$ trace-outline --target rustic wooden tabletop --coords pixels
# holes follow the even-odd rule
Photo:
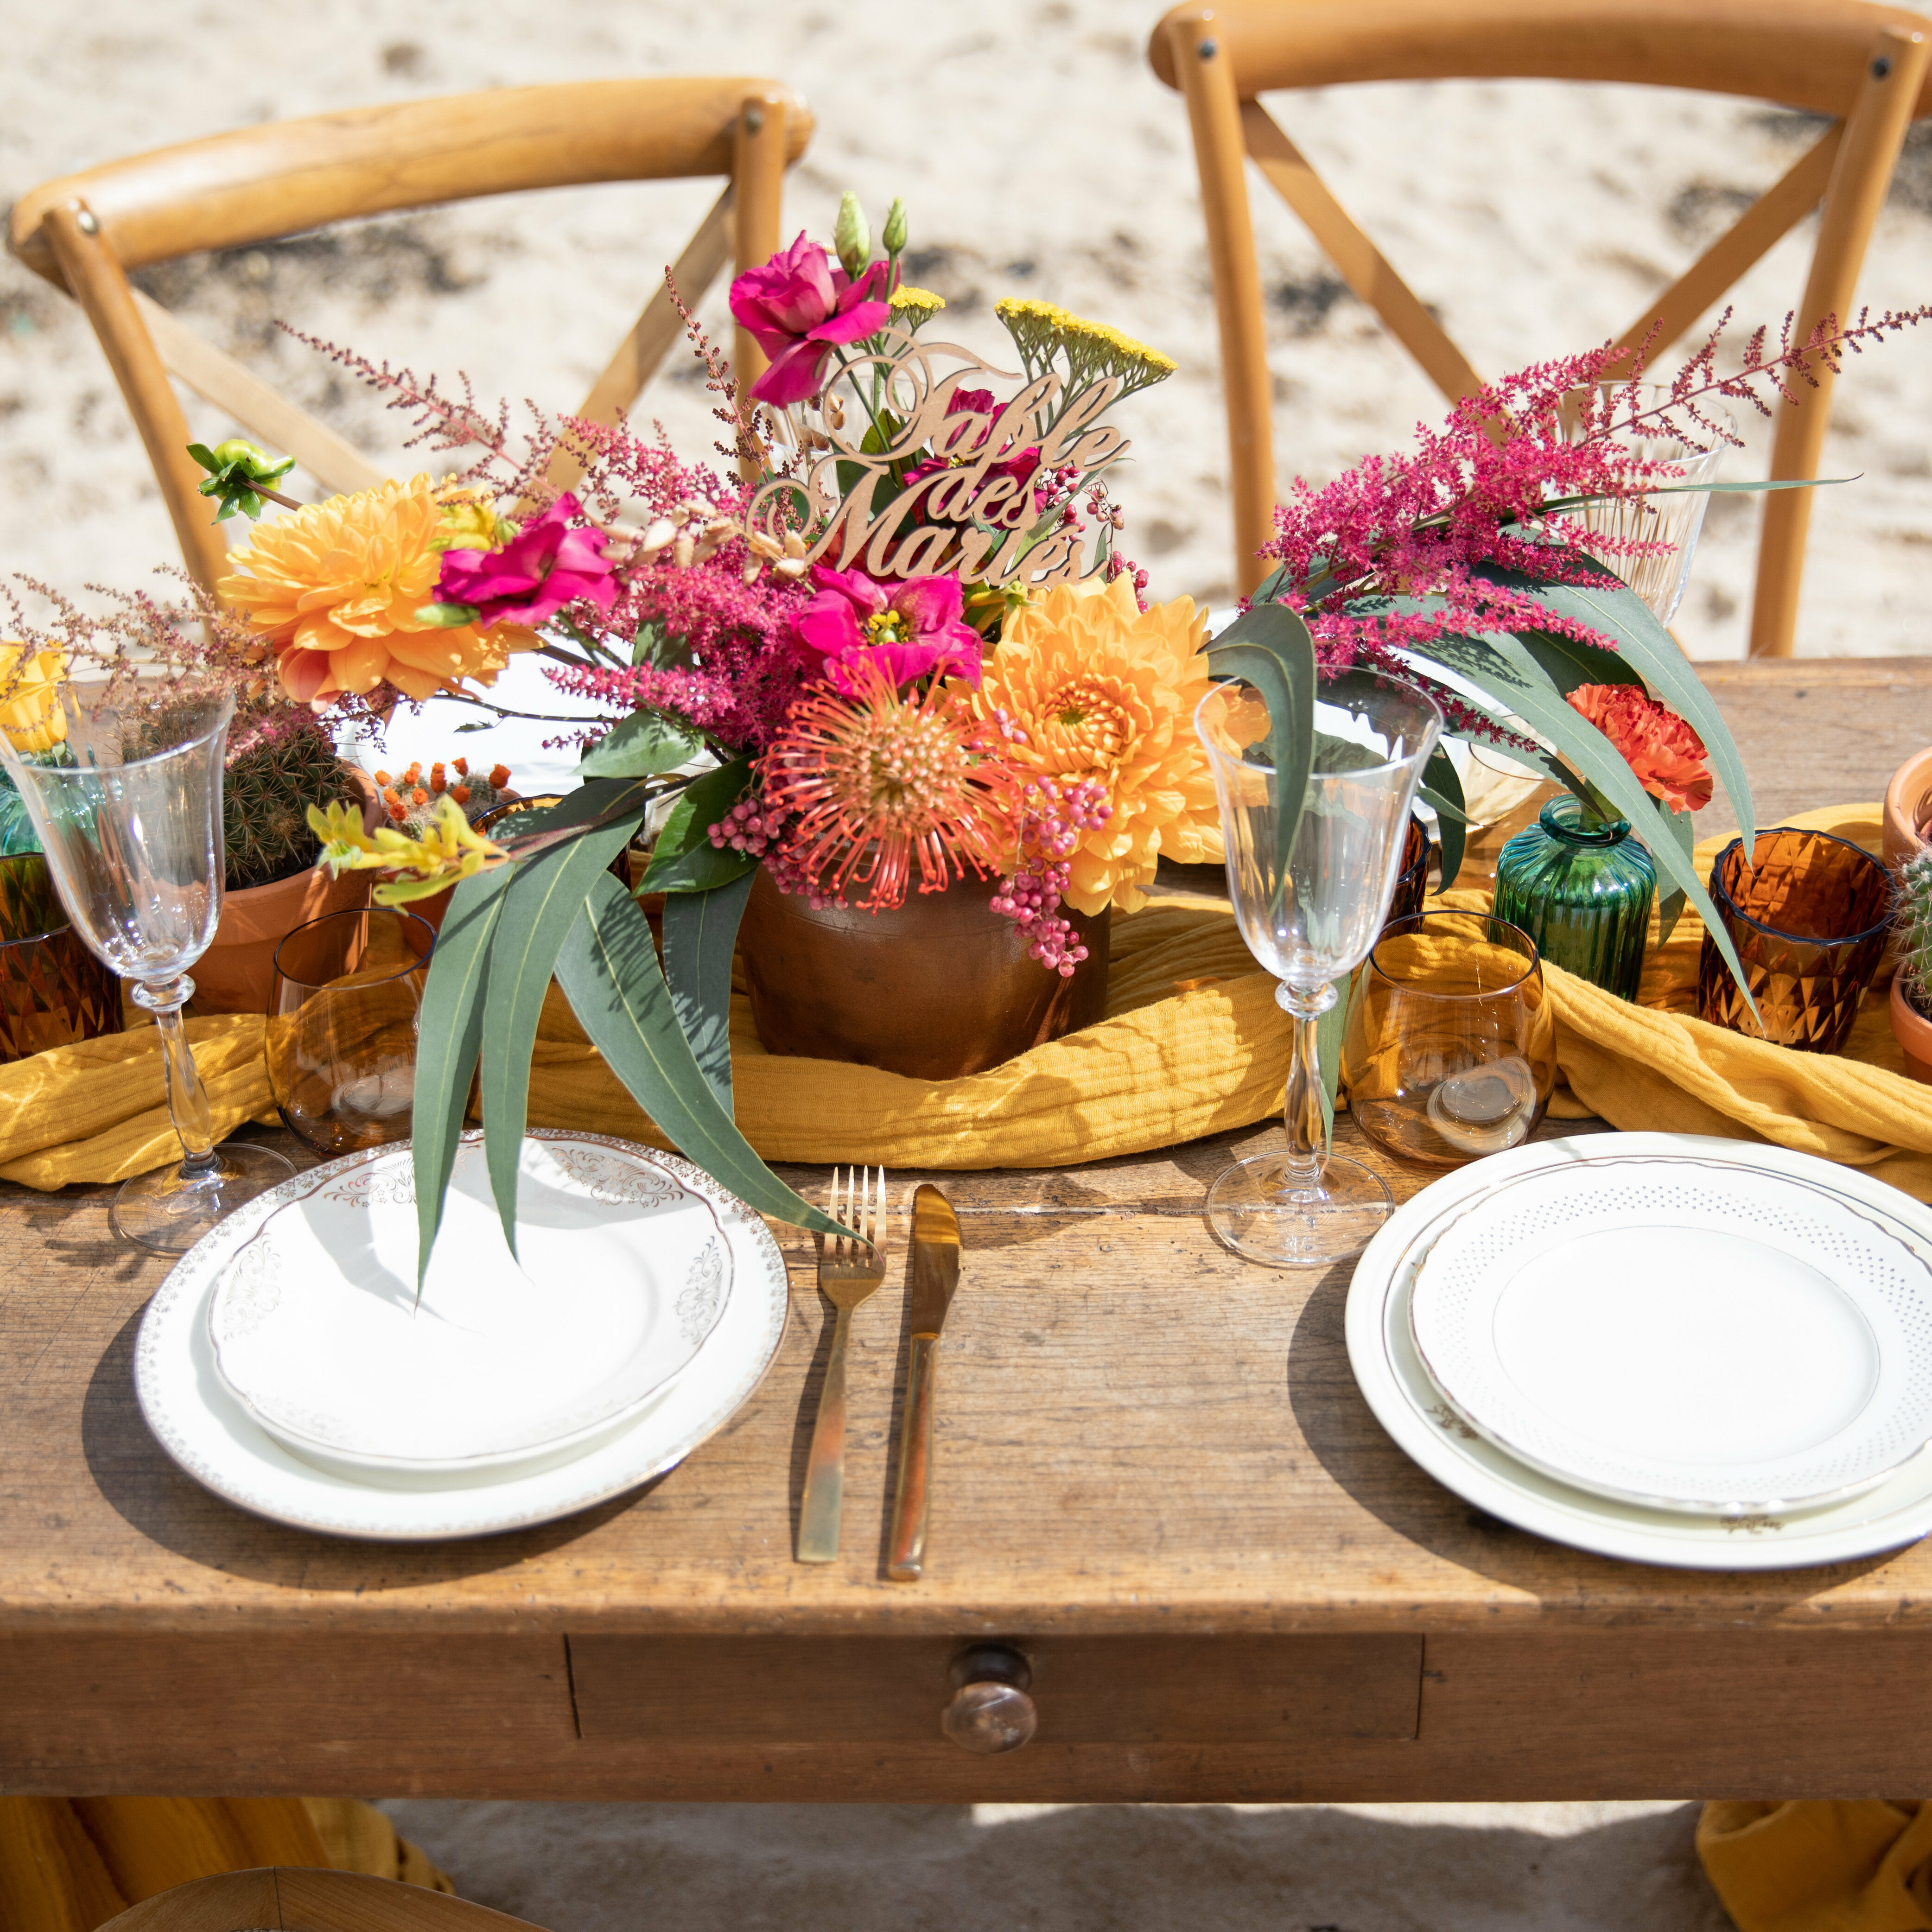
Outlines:
[[[1268,1126],[1144,1156],[1064,1170],[892,1176],[892,1268],[853,1325],[844,1550],[836,1564],[800,1567],[790,1555],[810,1428],[830,1334],[806,1240],[784,1230],[793,1316],[780,1355],[757,1396],[688,1462],[638,1493],[544,1528],[478,1541],[408,1547],[335,1541],[255,1520],[181,1474],[148,1434],[134,1402],[130,1364],[141,1311],[166,1266],[112,1238],[103,1189],[0,1193],[0,1787],[16,1791],[287,1791],[542,1796],[1169,1798],[1868,1793],[1922,1789],[1931,1770],[1932,1560],[1919,1548],[1826,1569],[1744,1574],[1648,1569],[1580,1554],[1485,1517],[1425,1475],[1383,1435],[1355,1388],[1342,1340],[1348,1266],[1310,1276],[1253,1268],[1216,1246],[1199,1214],[1204,1187],[1228,1158],[1280,1138]],[[1772,821],[1802,806],[1876,796],[1891,770],[1932,736],[1932,663],[1726,667],[1711,676]],[[884,1580],[882,1551],[903,1355],[904,1204],[919,1178],[942,1180],[960,1212],[967,1264],[944,1345],[928,1574],[911,1587]],[[1010,1756],[972,1756],[940,1736],[950,1664],[966,1644],[1004,1640],[1031,1667],[1039,1735]],[[1407,1197],[1432,1176],[1388,1162],[1342,1121],[1337,1138]],[[787,1172],[817,1193],[823,1172]]]

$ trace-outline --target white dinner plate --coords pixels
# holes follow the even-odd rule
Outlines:
[[[627,1492],[674,1466],[731,1418],[756,1388],[778,1350],[788,1312],[788,1278],[778,1247],[760,1218],[688,1162],[602,1136],[534,1132],[530,1138],[615,1148],[652,1163],[708,1203],[730,1252],[733,1288],[713,1328],[684,1371],[646,1402],[631,1424],[557,1466],[409,1486],[356,1479],[302,1460],[267,1434],[218,1376],[208,1323],[210,1298],[230,1262],[276,1210],[323,1178],[354,1173],[392,1150],[355,1154],[302,1174],[237,1210],[178,1261],[152,1298],[142,1318],[136,1353],[134,1382],[144,1416],[162,1447],[188,1474],[238,1508],[291,1526],[353,1538],[404,1541],[452,1539],[501,1533],[564,1517]]]
[[[1584,1173],[1593,1161],[1635,1158],[1679,1160],[1708,1169],[1777,1173],[1856,1206],[1922,1259],[1932,1260],[1932,1210],[1858,1171],[1783,1149],[1711,1137],[1627,1132],[1532,1143],[1448,1174],[1400,1207],[1372,1240],[1357,1265],[1347,1300],[1346,1333],[1352,1368],[1373,1414],[1397,1444],[1436,1480],[1484,1511],[1526,1530],[1587,1551],[1624,1560],[1691,1568],[1762,1571],[1853,1561],[1900,1547],[1932,1532],[1932,1454],[1921,1453],[1859,1494],[1799,1511],[1716,1516],[1654,1509],[1586,1492],[1530,1466],[1476,1432],[1446,1400],[1415,1350],[1409,1318],[1408,1293],[1432,1241],[1478,1198],[1498,1184],[1546,1168]]]
[[[1840,1196],[1773,1172],[1616,1156],[1520,1178],[1486,1191],[1434,1238],[1409,1297],[1414,1344],[1433,1380],[1468,1424],[1522,1460],[1576,1486],[1634,1502],[1714,1514],[1770,1514],[1870,1487],[1932,1441],[1932,1270],[1905,1243]]]
[[[308,1176],[306,1190],[278,1208],[225,1269],[210,1300],[209,1323],[218,1372],[267,1431],[302,1456],[354,1474],[444,1477],[500,1471],[561,1456],[621,1426],[694,1358],[729,1299],[730,1256],[712,1207],[647,1150],[564,1135],[521,1144],[515,1254],[505,1240],[480,1140],[459,1144],[440,1231],[419,1298],[416,1288],[418,1226],[410,1147],[391,1145],[349,1174]]]

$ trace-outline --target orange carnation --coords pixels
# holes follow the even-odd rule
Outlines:
[[[1112,902],[1129,911],[1143,903],[1160,855],[1190,863],[1222,856],[1215,788],[1192,718],[1210,682],[1205,656],[1207,615],[1186,597],[1140,612],[1130,584],[1124,576],[1108,586],[1055,586],[1010,618],[976,694],[955,686],[984,719],[1003,713],[1006,729],[1023,734],[1010,752],[1014,764],[1058,781],[1100,781],[1112,811],[1102,825],[1081,831],[1064,898],[1081,913],[1095,914]]]
[[[345,694],[369,692],[386,680],[412,698],[458,688],[464,679],[489,685],[514,651],[537,647],[536,633],[519,625],[437,626],[420,620],[417,611],[434,602],[442,556],[434,540],[444,535],[442,508],[426,475],[404,484],[391,480],[375,489],[340,496],[255,526],[248,544],[230,559],[236,571],[218,586],[223,598],[241,610],[277,652],[280,683],[292,698],[320,704]]]
[[[1580,686],[1568,694],[1568,703],[1609,740],[1646,791],[1678,812],[1699,811],[1710,803],[1714,791],[1713,778],[1706,764],[1706,746],[1688,722],[1633,685]]]

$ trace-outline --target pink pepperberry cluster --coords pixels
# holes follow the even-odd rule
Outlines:
[[[763,859],[782,836],[786,815],[782,811],[767,811],[756,796],[748,796],[728,810],[723,820],[708,826],[708,836],[714,848],[731,850]]]
[[[1030,938],[1029,954],[1046,968],[1069,978],[1089,952],[1070,922],[1057,908],[1070,879],[1070,857],[1082,830],[1100,828],[1112,814],[1102,782],[1084,779],[1063,786],[1049,778],[1028,784],[1019,824],[1021,858],[1011,878],[1001,880],[990,905],[995,913],[1010,918]]]

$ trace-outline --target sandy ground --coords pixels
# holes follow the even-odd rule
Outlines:
[[[1184,113],[1144,60],[1155,6],[1111,0],[501,0],[484,9],[437,0],[326,0],[250,13],[184,0],[90,0],[81,8],[0,0],[10,102],[0,128],[0,200],[76,167],[219,129],[344,106],[496,86],[621,74],[737,70],[786,76],[813,101],[820,131],[790,190],[788,220],[823,235],[847,186],[880,215],[895,193],[912,208],[914,276],[948,297],[953,332],[997,354],[992,302],[1025,292],[1102,316],[1173,353],[1180,374],[1123,411],[1139,454],[1119,484],[1158,592],[1226,602],[1232,564],[1213,317]],[[393,1809],[470,1895],[568,1932],[839,1921],[854,1928],[1203,1925],[1481,1932],[1564,1926],[1688,1932],[1723,1924],[1690,1850],[1694,1808],[1682,1804],[1070,1810],[488,1805],[416,1802]],[[1378,88],[1280,101],[1279,115],[1480,365],[1491,372],[1594,343],[1618,329],[1810,136],[1798,115],[1646,92],[1471,85]],[[712,192],[688,184],[564,192],[453,208],[173,266],[143,278],[152,293],[405,474],[394,418],[273,326],[278,317],[386,357],[566,409],[578,401]],[[0,264],[0,566],[60,583],[135,585],[173,554],[168,524],[104,362],[75,310],[16,263]],[[1861,479],[1820,497],[1799,635],[1809,654],[1932,651],[1923,586],[1932,546],[1932,328],[1859,362],[1840,390],[1827,469]],[[1441,410],[1432,390],[1256,184],[1282,472],[1319,481]],[[1742,652],[1755,544],[1755,511],[1718,499],[1678,628],[1697,655]],[[1932,147],[1915,146],[1880,229],[1861,294],[1876,307],[1932,298]],[[1756,269],[1736,297],[1742,316],[1775,322],[1798,297],[1810,240],[1808,224]],[[703,394],[680,363],[641,405],[691,451],[710,441]],[[212,441],[230,428],[190,398],[192,426]],[[1754,448],[1731,473],[1762,473],[1763,439],[1748,422]]]

